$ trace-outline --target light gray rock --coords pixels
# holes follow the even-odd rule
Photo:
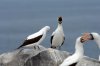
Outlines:
[[[70,55],[69,53],[63,51],[59,51],[54,49],[49,49],[51,48],[47,49],[47,50],[42,52],[35,56],[31,58],[26,62],[25,66],[59,66],[60,63],[61,65],[61,63],[64,59]]]
[[[24,66],[24,65],[29,58],[31,58],[31,57],[36,55],[43,51],[47,50],[46,49],[45,47],[38,45],[34,45],[33,47],[29,48],[25,48],[17,49],[11,52],[1,54],[0,57],[0,66]]]
[[[61,51],[49,48],[46,48],[40,45],[34,45],[33,47],[29,48],[22,48],[17,50],[11,51],[13,52],[4,53],[0,55],[0,66],[59,66],[59,64],[61,64],[65,58],[66,58],[71,55],[70,53],[63,51]],[[84,58],[79,61],[81,62],[78,62],[77,66],[100,66],[100,62],[94,59],[88,57],[84,57]]]
[[[78,62],[77,66],[100,66],[100,61],[96,60],[97,59],[90,58],[86,56],[84,56],[84,58],[79,61],[81,62]]]

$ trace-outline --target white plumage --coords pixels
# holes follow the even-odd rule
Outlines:
[[[55,48],[59,47],[59,50],[62,45],[63,45],[65,38],[63,29],[62,22],[62,17],[58,17],[58,26],[56,30],[52,33],[51,40],[51,48]]]
[[[90,36],[93,35],[91,36],[95,39],[93,39],[97,44],[100,50],[100,35],[98,33],[94,32],[92,32]],[[100,60],[100,55],[99,57],[99,62]]]
[[[22,45],[17,48],[19,48],[23,47],[24,45],[24,47],[31,46],[35,44],[39,44],[45,39],[47,31],[51,28],[48,26],[46,26],[42,28],[42,29],[35,33],[28,36]]]
[[[75,66],[73,65],[77,64],[78,61],[82,58],[83,58],[84,54],[83,43],[84,42],[86,41],[82,41],[81,37],[78,37],[76,40],[75,49],[75,53],[71,56],[70,56],[64,60],[62,64],[59,65],[62,66]]]

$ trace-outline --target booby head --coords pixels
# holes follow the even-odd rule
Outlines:
[[[49,29],[50,31],[50,27],[48,26],[43,27],[48,31]]]
[[[99,38],[99,34],[95,32],[90,33],[86,32],[87,33],[83,33],[83,38],[84,36],[86,40],[93,40],[97,39],[98,36]]]
[[[48,26],[43,27],[45,28],[41,28],[43,29],[39,31],[43,31],[46,30],[46,32],[50,30],[50,27]]]
[[[62,24],[62,17],[60,15],[58,18],[58,23],[61,24]]]

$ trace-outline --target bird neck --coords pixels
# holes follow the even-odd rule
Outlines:
[[[96,35],[94,39],[95,41],[98,45],[99,49],[100,47],[100,36],[96,37]]]
[[[63,30],[62,24],[59,24],[58,22],[58,29],[62,29]]]
[[[80,40],[76,40],[75,51],[74,55],[75,54],[76,54],[80,56],[83,56],[84,54],[83,43],[80,42]]]
[[[61,25],[58,21],[58,26],[62,26],[62,22]]]

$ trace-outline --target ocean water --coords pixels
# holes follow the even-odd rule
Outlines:
[[[84,32],[96,32],[100,33],[100,0],[0,0],[0,53],[2,53],[12,51],[21,45],[26,37],[31,34],[36,32],[42,28],[43,27],[47,25],[51,27],[51,29],[47,34],[47,35],[46,39],[40,44],[48,48],[50,47],[50,37],[53,31],[56,29],[57,25],[57,18],[58,16],[62,16],[63,18],[63,26],[65,34],[65,42],[61,49],[63,51],[68,51],[72,53],[74,53],[74,51],[75,41],[77,37],[82,36],[80,35]],[[85,55],[90,57],[98,59],[98,55],[100,54],[100,51],[97,45],[94,41],[89,41],[84,44]]]

